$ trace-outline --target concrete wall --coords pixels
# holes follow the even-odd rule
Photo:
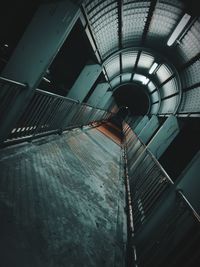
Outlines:
[[[52,3],[43,4],[39,7],[30,24],[27,28],[24,34],[16,48],[8,63],[3,71],[2,76],[11,79],[28,84],[30,88],[36,87],[59,50],[79,16],[79,7],[70,1],[60,1]]]
[[[170,115],[166,120],[159,130],[148,145],[148,149],[152,152],[158,160],[165,151],[180,131],[178,121],[176,117],[172,115]]]
[[[83,102],[84,99],[88,93],[99,76],[102,70],[102,67],[98,64],[87,64],[83,69],[79,76],[70,90],[67,95],[67,97]]]
[[[109,87],[108,83],[99,83],[96,87],[93,93],[88,100],[88,104],[92,105],[93,106],[97,106],[97,105],[101,100],[106,93],[106,91],[107,91]]]
[[[159,121],[158,119],[154,114],[147,123],[140,133],[138,137],[141,139],[144,144],[147,144],[148,142],[155,132],[159,127]]]

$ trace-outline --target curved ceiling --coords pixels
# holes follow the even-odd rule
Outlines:
[[[200,65],[200,19],[192,14],[191,10],[184,3],[187,1],[169,0],[154,0],[150,1],[142,0],[120,0],[116,1],[110,0],[85,0],[82,5],[82,9],[88,24],[88,28],[93,39],[96,53],[103,68],[103,72],[112,90],[123,84],[135,82],[145,84],[151,100],[151,106],[150,113],[162,115],[176,113],[183,116],[188,113],[194,115],[200,113],[200,77],[199,73]],[[156,66],[153,72],[149,71],[155,62]],[[173,44],[169,46],[169,39]],[[178,32],[177,38],[174,34]]]

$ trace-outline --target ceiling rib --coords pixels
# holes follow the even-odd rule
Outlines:
[[[144,30],[142,35],[141,46],[143,46],[146,40],[146,35],[147,37],[148,32],[152,17],[153,17],[153,14],[158,0],[152,0],[150,6],[147,18],[145,25]]]

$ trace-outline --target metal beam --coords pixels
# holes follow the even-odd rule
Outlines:
[[[198,87],[200,87],[200,82],[197,83],[189,87],[183,89],[183,93],[184,92],[194,89]]]
[[[147,18],[145,25],[144,30],[142,35],[141,46],[143,46],[146,40],[146,39],[148,32],[149,28],[153,15],[156,5],[158,0],[153,0],[150,2],[150,6]]]
[[[96,105],[102,101],[100,100],[104,98],[103,97],[106,93],[109,87],[108,83],[99,83],[96,87],[94,91],[88,100],[87,103],[95,107],[98,106]]]
[[[118,30],[119,46],[120,51],[122,48],[122,27],[123,23],[122,22],[123,16],[122,11],[123,13],[123,0],[118,0]],[[122,57],[120,52],[119,56],[120,66],[120,74],[122,74]],[[120,75],[120,84],[122,81],[122,79]]]
[[[132,81],[134,75],[137,70],[138,63],[142,52],[142,50],[139,50],[137,56],[134,68],[133,67],[133,72],[131,78]]]
[[[161,98],[161,101],[168,99],[177,95],[179,95],[179,92],[177,92],[175,93],[165,97]]]
[[[147,147],[153,154],[158,160],[166,150],[171,143],[177,135],[178,134],[180,130],[177,118],[175,116],[171,115],[170,115],[159,130],[150,142]]]
[[[149,119],[147,115],[146,114],[143,118],[136,127],[136,128],[133,129],[136,134],[139,135],[140,133],[144,128],[149,121]]]
[[[144,128],[143,128],[138,137],[139,137],[140,141],[141,139],[144,144],[147,144],[151,138],[154,134],[155,132],[159,127],[159,121],[157,117],[158,116],[153,115],[150,120],[149,120]]]
[[[85,20],[87,24],[85,28],[85,31],[87,26],[89,33],[90,36],[88,36],[89,40],[91,38],[96,50],[94,51],[95,55],[98,54],[97,59],[101,61],[98,63],[102,63],[103,60],[102,59],[101,55],[99,51],[98,46],[95,39],[92,31],[91,26],[89,22],[89,20],[87,14],[83,5],[81,5],[81,12],[84,17]]]
[[[83,69],[79,76],[75,82],[67,95],[67,97],[77,100],[81,102],[82,102],[92,87],[99,76],[102,70],[102,69],[101,65],[97,64],[87,64]]]

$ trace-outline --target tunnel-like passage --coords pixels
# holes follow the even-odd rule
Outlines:
[[[199,178],[200,166],[200,74],[200,23],[198,1],[186,0],[76,0],[50,1],[38,0],[30,5],[24,0],[1,6],[0,15],[0,191],[0,249],[1,253],[0,266],[7,267],[67,267],[94,266],[141,267],[200,267],[200,207],[199,194],[200,182]]]
[[[122,85],[115,90],[114,93],[114,98],[116,102],[119,107],[128,107],[129,111],[134,115],[145,115],[148,113],[150,106],[150,102],[147,94],[145,91],[144,85],[143,87],[142,85],[135,83],[131,84],[128,84]]]

